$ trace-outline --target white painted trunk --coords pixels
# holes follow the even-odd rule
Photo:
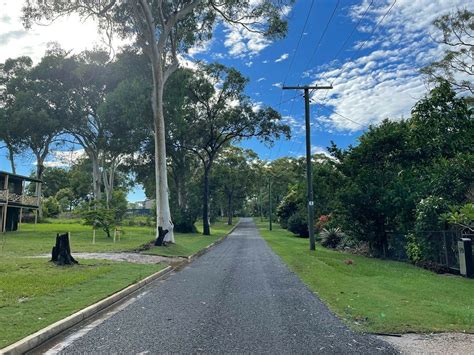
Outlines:
[[[156,192],[157,214],[157,220],[156,239],[159,236],[158,227],[161,227],[169,232],[165,236],[164,241],[173,243],[175,242],[173,230],[174,226],[172,222],[169,201],[169,193],[167,177],[166,151],[165,136],[165,125],[163,111],[163,81],[161,73],[154,73],[154,86],[152,94],[152,104],[154,116],[155,137],[155,174]]]

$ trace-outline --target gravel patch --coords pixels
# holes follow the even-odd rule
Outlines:
[[[142,264],[157,264],[162,262],[169,263],[177,263],[182,262],[186,258],[172,257],[167,257],[155,255],[148,255],[137,253],[93,253],[85,252],[83,253],[72,253],[75,259],[80,262],[80,259],[99,259],[115,261],[135,263]],[[50,255],[42,255],[38,257],[50,257]]]
[[[428,354],[432,355],[437,354],[474,354],[474,334],[456,333],[439,333],[435,334],[405,334],[400,337],[383,336],[379,336],[379,338],[392,344],[402,354]]]

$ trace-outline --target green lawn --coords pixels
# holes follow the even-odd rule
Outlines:
[[[270,246],[288,265],[329,307],[333,311],[355,329],[372,332],[400,333],[409,332],[442,332],[447,331],[474,332],[474,280],[469,280],[461,277],[438,275],[405,263],[363,257],[323,248],[318,246],[316,252],[309,252],[309,240],[295,237],[289,232],[275,226],[272,232],[268,231],[265,223],[257,222],[261,234]],[[348,266],[344,261],[350,259],[354,262]]]
[[[211,226],[211,236],[204,236],[200,234],[175,234],[176,244],[165,247],[155,247],[144,252],[145,253],[166,256],[181,256],[186,257],[191,255],[206,247],[217,240],[221,238],[229,232],[233,226],[229,226],[221,221]],[[198,230],[201,228],[198,225]]]
[[[109,252],[132,251],[153,240],[155,236],[155,230],[151,227],[120,227],[124,232],[119,240],[114,243],[112,238],[108,238],[102,230],[96,230],[96,242],[92,245],[92,228],[77,221],[59,220],[52,220],[51,223],[35,224],[23,224],[20,231],[7,233],[0,236],[5,241],[0,240],[0,256],[24,256],[49,254],[55,243],[56,233],[71,232],[71,252]],[[228,226],[222,222],[217,222],[211,226],[212,236],[204,237],[199,234],[187,234],[175,233],[176,244],[165,248],[153,248],[150,253],[168,256],[187,256],[207,246],[230,230],[232,226]],[[196,228],[200,228],[199,222]]]
[[[154,229],[150,227],[123,227],[124,235],[115,243],[102,232],[97,230],[96,244],[92,244],[92,228],[81,224],[76,220],[53,220],[49,222],[36,225],[24,224],[20,231],[0,234],[0,329],[0,348],[5,346],[112,294],[145,277],[163,268],[166,265],[146,265],[126,263],[117,263],[101,260],[79,260],[80,264],[72,267],[58,267],[48,262],[46,258],[31,258],[27,257],[50,253],[55,241],[56,233],[71,232],[71,252],[91,252],[132,251],[154,239]],[[204,248],[228,232],[232,227],[219,222],[211,226],[212,236],[205,237],[198,234],[175,234],[176,244],[168,247],[153,248],[147,252],[154,254],[173,256],[188,256]]]
[[[163,268],[163,265],[143,265],[127,263],[116,263],[104,261],[80,260],[80,264],[72,267],[58,267],[44,259],[35,258],[13,257],[1,257],[0,268],[0,348],[8,345],[87,306],[96,302]]]

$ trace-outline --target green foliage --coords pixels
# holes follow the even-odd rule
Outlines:
[[[325,228],[321,231],[320,235],[321,241],[321,245],[327,248],[331,248],[333,249],[337,248],[342,241],[345,236],[345,235],[339,227],[332,227],[334,228],[328,227],[330,228]]]
[[[60,210],[60,205],[58,201],[54,196],[51,196],[44,199],[43,200],[43,211],[44,217],[54,217],[58,216],[61,211]]]
[[[416,237],[413,233],[409,233],[407,236],[406,252],[408,257],[412,262],[417,263],[422,260],[422,248]]]
[[[474,73],[472,65],[472,54],[473,46],[472,39],[474,35],[474,13],[466,8],[451,13],[445,14],[437,18],[433,23],[442,35],[439,43],[443,44],[445,48],[444,56],[441,60],[437,61],[422,69],[422,72],[427,75],[433,82],[448,81],[457,89],[461,91],[466,91],[472,94],[474,93],[473,80]]]
[[[297,190],[296,192],[296,187],[292,187],[287,194],[280,203],[277,208],[276,214],[278,218],[280,224],[282,228],[287,229],[288,227],[288,220],[298,211],[298,207],[302,202],[298,195]]]
[[[112,198],[110,203],[110,207],[114,212],[114,217],[116,222],[119,223],[123,218],[127,210],[127,195],[126,191],[117,189],[113,191]]]
[[[117,221],[115,217],[115,211],[101,207],[97,207],[94,209],[83,211],[80,216],[84,219],[85,224],[101,228],[106,234],[108,238],[111,238],[111,232],[117,225]]]
[[[197,216],[195,212],[188,210],[181,210],[179,209],[173,212],[173,218],[174,230],[179,233],[195,233],[197,230],[195,226],[195,223],[197,219]]]
[[[470,202],[464,205],[456,207],[450,207],[450,211],[441,215],[441,218],[449,223],[459,227],[467,229],[473,231],[474,227],[474,203]]]
[[[288,225],[288,230],[297,235],[301,237],[307,238],[309,235],[307,223],[307,218],[306,211],[304,210],[298,210],[298,211],[290,216],[287,223]]]
[[[416,262],[421,260],[436,261],[442,246],[442,241],[438,233],[433,233],[433,231],[438,231],[444,228],[444,223],[442,222],[441,215],[447,211],[448,207],[446,201],[440,197],[430,196],[418,202],[415,213],[414,231],[408,239],[407,249],[407,253],[411,260]]]

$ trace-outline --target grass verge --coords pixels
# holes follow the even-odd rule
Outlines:
[[[474,281],[456,276],[438,275],[405,263],[363,257],[323,248],[318,246],[316,252],[309,252],[309,240],[296,237],[291,233],[276,226],[272,232],[268,231],[265,223],[257,222],[261,234],[268,244],[301,279],[313,291],[327,304],[329,308],[352,327],[360,331],[388,333],[423,332],[467,332],[474,333]],[[353,260],[353,265],[347,265],[344,261],[348,259]]]
[[[123,232],[119,240],[114,243],[113,238],[108,238],[103,231],[97,229],[95,243],[92,245],[92,226],[83,225],[76,220],[72,222],[67,220],[51,220],[51,223],[37,224],[23,224],[20,231],[6,233],[0,236],[0,256],[32,256],[49,254],[55,243],[56,233],[71,232],[71,247],[72,253],[79,252],[116,252],[137,250],[141,245],[148,243],[155,238],[155,229],[151,227],[121,227]],[[233,227],[221,222],[217,222],[211,226],[212,236],[203,236],[197,233],[189,234],[175,233],[176,244],[165,248],[151,248],[148,253],[167,256],[188,256],[204,248],[227,233]],[[197,229],[202,228],[198,222]]]
[[[211,236],[204,236],[198,233],[190,234],[175,234],[176,243],[165,247],[154,247],[148,250],[144,251],[144,253],[149,254],[165,256],[186,257],[190,256],[205,248],[214,242],[226,235],[233,227],[221,222],[211,225]],[[198,225],[198,230],[201,228]]]
[[[80,260],[81,264],[71,267],[59,267],[47,262],[47,259],[16,257],[3,257],[0,264],[0,329],[0,348],[4,347],[108,296],[164,268],[164,265],[144,265],[91,260]]]

